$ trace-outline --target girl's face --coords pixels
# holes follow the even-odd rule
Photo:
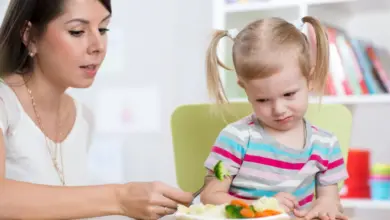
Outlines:
[[[297,63],[298,62],[287,61],[287,62],[283,69],[279,72],[274,74],[269,77],[247,81],[242,84],[247,94],[249,102],[250,102],[257,117],[263,124],[273,129],[284,131],[293,128],[305,115],[308,105],[308,96],[309,92],[307,79],[303,76]]]
[[[97,0],[66,0],[63,13],[58,17],[49,23],[46,30],[40,38],[35,41],[33,40],[30,45],[30,51],[35,53],[34,62],[35,67],[34,72],[41,72],[46,78],[60,86],[66,88],[70,87],[79,88],[89,87],[93,82],[95,76],[106,54],[107,39],[106,32],[110,17],[109,11]]]

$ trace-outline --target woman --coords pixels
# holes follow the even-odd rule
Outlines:
[[[192,200],[192,195],[158,182],[150,183],[131,183],[120,185],[87,186],[86,173],[87,150],[92,128],[92,117],[88,109],[64,93],[68,87],[85,88],[91,85],[106,53],[106,34],[111,15],[111,5],[109,0],[11,0],[0,30],[0,113],[0,219],[74,219],[113,215],[122,215],[140,219],[155,219],[174,212],[178,203],[187,204]]]

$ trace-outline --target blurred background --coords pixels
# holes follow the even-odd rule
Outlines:
[[[107,57],[94,85],[89,89],[68,91],[76,98],[88,105],[95,112],[96,126],[95,136],[90,156],[90,169],[96,184],[118,182],[160,180],[176,186],[172,144],[170,130],[170,117],[175,108],[183,104],[208,102],[204,62],[206,48],[214,28],[228,29],[233,28],[241,29],[246,24],[256,19],[272,16],[282,17],[294,21],[308,14],[318,18],[326,25],[331,46],[331,66],[327,94],[323,99],[322,103],[338,103],[348,106],[354,117],[350,156],[367,165],[358,169],[369,169],[371,173],[378,171],[388,181],[390,174],[389,168],[390,160],[390,83],[389,77],[390,67],[390,1],[385,0],[179,0],[112,0],[113,8],[113,19],[110,27]],[[344,202],[351,212],[355,213],[356,219],[366,219],[373,216],[377,219],[385,219],[390,213],[390,186],[380,186],[389,192],[378,197],[370,195],[353,195],[344,189]],[[224,82],[231,100],[246,101],[244,93],[236,84],[234,73],[229,72],[224,74]],[[221,46],[221,55],[230,64],[230,42],[224,42]],[[7,6],[8,0],[0,0],[1,18]],[[310,29],[304,29],[310,38]]]

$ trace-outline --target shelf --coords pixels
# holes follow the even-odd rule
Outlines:
[[[390,210],[390,201],[379,201],[367,199],[343,199],[341,200],[344,208],[347,209],[355,208],[364,209],[375,209]]]
[[[312,5],[329,4],[340,3],[353,2],[358,0],[266,0],[264,1],[258,0],[256,1],[252,1],[248,3],[226,3],[224,9],[225,13],[245,12],[252,11],[256,11],[276,9],[283,8],[299,6],[304,5]]]
[[[382,95],[372,95],[350,96],[326,96],[322,97],[321,103],[324,104],[344,104],[348,105],[365,104],[390,104],[390,95],[386,94]],[[247,102],[247,98],[238,98],[236,99],[229,99],[230,102]],[[312,103],[319,103],[319,99],[317,98],[311,98],[310,101]]]

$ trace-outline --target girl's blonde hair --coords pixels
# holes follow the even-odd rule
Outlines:
[[[314,30],[316,41],[316,48],[315,61],[312,59],[309,40],[305,34],[292,24],[280,18],[273,17],[255,21],[246,26],[233,40],[233,63],[238,79],[243,81],[248,80],[267,77],[279,71],[283,66],[280,60],[283,55],[286,58],[297,59],[301,70],[315,92],[322,94],[324,90],[328,76],[329,62],[329,46],[326,31],[319,21],[315,17],[307,16],[301,19],[302,23],[309,23]],[[231,70],[217,57],[217,47],[220,40],[226,36],[230,36],[228,31],[221,30],[217,30],[214,35],[210,43],[207,53],[206,63],[207,73],[207,86],[209,91],[209,95],[219,104],[223,104],[228,102],[221,80],[218,68],[220,66],[227,70]]]

